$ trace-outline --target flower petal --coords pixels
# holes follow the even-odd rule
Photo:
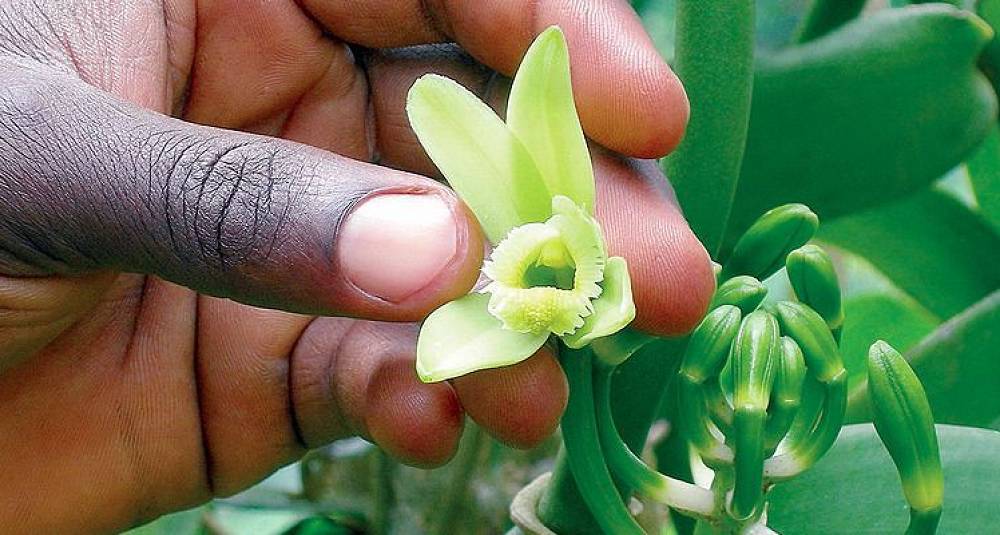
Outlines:
[[[422,382],[435,382],[454,378],[474,371],[511,365],[526,359],[542,346],[548,337],[548,332],[536,334],[521,333],[504,329],[500,321],[487,311],[489,296],[482,294],[470,294],[448,303],[433,312],[422,325],[418,338],[416,368]]]
[[[561,337],[568,347],[578,349],[598,338],[610,335],[619,331],[634,319],[636,311],[632,296],[630,279],[626,262],[622,257],[612,257],[607,260],[604,270],[603,290],[600,296],[592,302],[595,311],[585,318],[583,325],[572,334]]]
[[[507,119],[508,125],[532,155],[552,196],[565,195],[592,214],[594,207],[595,187],[591,160],[574,102],[571,83],[569,57],[565,37],[558,27],[552,26],[541,33],[529,48],[515,76],[508,103]]]
[[[550,195],[533,159],[521,142],[489,107],[461,85],[443,76],[428,74],[418,79],[408,91],[407,112],[410,123],[421,144],[457,193],[473,211],[491,243],[497,244],[512,228],[525,223],[544,221],[551,214]]]

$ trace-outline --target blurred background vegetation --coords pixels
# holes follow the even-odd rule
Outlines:
[[[938,421],[1000,430],[1000,275],[1000,141],[993,116],[992,134],[968,159],[940,177],[916,176],[903,193],[874,184],[868,189],[845,191],[835,210],[812,206],[823,219],[819,239],[833,252],[845,294],[846,317],[842,347],[854,386],[864,381],[864,360],[869,344],[881,337],[905,353],[924,382]],[[469,423],[455,461],[440,469],[422,470],[399,465],[362,439],[348,439],[313,452],[244,493],[163,518],[129,532],[133,535],[175,534],[388,533],[501,533],[511,526],[506,512],[513,495],[526,483],[551,468],[558,445],[558,436],[530,452],[515,451],[494,441]],[[758,3],[758,54],[765,55],[789,45],[809,0],[771,0]],[[664,57],[672,59],[674,35],[673,0],[633,0],[633,4]],[[649,461],[672,455],[665,416],[650,435],[645,454]],[[779,298],[791,292],[782,271],[767,281],[771,294]],[[648,508],[644,525],[670,525],[663,510]],[[806,177],[775,176],[773,180],[803,183]],[[858,422],[867,417],[855,402],[851,415]],[[796,199],[761,199],[770,206]],[[885,2],[870,2],[865,10],[880,9]]]

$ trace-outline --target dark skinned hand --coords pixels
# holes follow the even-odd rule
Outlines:
[[[613,254],[626,257],[632,270],[638,327],[660,335],[685,332],[701,317],[714,286],[707,255],[688,228],[656,165],[648,160],[671,151],[682,135],[689,109],[680,83],[657,54],[625,0],[88,0],[11,0],[0,4],[0,464],[0,523],[6,531],[45,533],[114,531],[247,487],[311,449],[347,435],[363,435],[406,463],[428,466],[444,463],[454,453],[466,414],[507,445],[528,448],[552,432],[566,403],[566,384],[558,363],[547,349],[516,366],[476,373],[448,383],[420,384],[413,369],[417,322],[435,307],[468,291],[478,276],[484,239],[469,211],[442,183],[409,129],[404,111],[404,96],[415,77],[432,70],[455,78],[495,104],[505,101],[506,81],[534,36],[548,25],[560,24],[569,39],[577,103],[585,130],[595,144],[599,216]]]

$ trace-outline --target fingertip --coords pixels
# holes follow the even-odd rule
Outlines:
[[[662,229],[660,244],[649,244],[650,254],[661,257],[672,256],[661,266],[643,264],[632,273],[633,281],[644,290],[635,294],[637,315],[634,325],[638,330],[665,336],[676,336],[685,334],[694,329],[704,316],[715,288],[715,279],[707,252],[691,231],[675,230],[674,236],[668,236],[669,229]]]
[[[633,324],[637,329],[658,335],[675,336],[687,333],[695,327],[705,313],[715,287],[715,280],[708,253],[691,230],[677,205],[665,179],[654,161],[623,160],[602,151],[594,155],[598,193],[597,216],[602,221],[611,254],[623,256],[628,262],[637,314]]]
[[[370,438],[391,456],[409,465],[425,468],[440,466],[450,460],[456,451],[463,427],[463,411],[455,391],[446,383],[426,384],[419,382],[410,360],[396,360],[379,367],[373,374],[366,396],[367,411],[365,422]]]
[[[669,153],[681,142],[689,116],[689,102],[679,79],[655,51],[644,46],[640,42],[622,43],[616,46],[634,49],[619,63],[599,62],[603,68],[595,70],[593,65],[584,68],[583,63],[598,61],[598,58],[581,58],[574,62],[582,65],[573,72],[578,73],[578,112],[588,135],[606,147],[626,155],[641,158],[659,158]]]
[[[549,349],[543,347],[537,354],[514,366],[480,371],[455,379],[453,385],[468,415],[501,442],[516,448],[527,449],[536,446],[553,433],[565,408],[568,397],[568,387],[565,376],[557,360]]]

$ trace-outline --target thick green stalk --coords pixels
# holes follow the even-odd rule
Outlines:
[[[861,12],[865,5],[867,0],[813,0],[812,4],[803,19],[797,31],[795,40],[800,43],[809,41],[821,36],[854,18]]]
[[[373,473],[373,486],[374,490],[371,520],[369,527],[370,532],[376,535],[387,535],[392,533],[392,513],[396,503],[396,495],[394,485],[394,478],[398,467],[397,462],[380,449],[375,453],[375,465]]]
[[[593,355],[589,349],[573,350],[562,346],[560,358],[569,384],[570,396],[562,421],[565,463],[569,468],[581,498],[590,511],[594,511],[593,519],[605,533],[624,534],[643,534],[642,530],[630,514],[606,466],[598,435],[593,392]],[[564,529],[565,515],[575,514],[570,510],[559,510],[559,504],[547,503],[543,500],[540,512],[543,521],[553,530]],[[550,520],[544,517],[553,515],[560,518]]]
[[[617,428],[623,440],[633,452],[641,450],[653,421],[659,414],[661,402],[676,371],[687,343],[685,338],[658,339],[648,344],[616,369],[613,379],[613,387],[616,393],[612,409]],[[559,533],[593,533],[599,529],[593,516],[584,502],[571,474],[565,451],[560,451],[549,485],[539,504],[538,516],[549,528]],[[619,489],[625,491],[623,485],[619,484]]]
[[[942,512],[940,508],[929,511],[918,511],[911,508],[910,513],[910,522],[904,535],[932,535],[936,533],[940,518]]]
[[[749,119],[753,72],[754,40],[754,0],[678,0],[676,17],[677,33],[675,69],[686,89],[691,106],[690,120],[683,140],[675,152],[666,159],[666,169],[691,226],[713,257],[718,252],[729,216],[741,167]]]
[[[453,462],[454,470],[443,497],[435,511],[437,512],[434,524],[436,533],[445,533],[454,529],[460,522],[459,516],[462,512],[462,506],[469,496],[470,484],[480,463],[484,449],[489,443],[483,430],[477,425],[471,425],[467,430],[457,455]]]

